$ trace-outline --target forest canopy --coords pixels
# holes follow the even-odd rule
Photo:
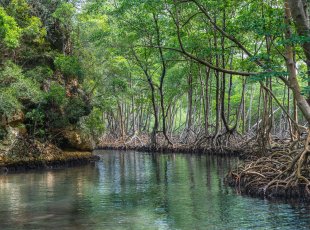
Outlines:
[[[106,135],[124,139],[135,134],[150,134],[152,143],[156,146],[156,136],[161,135],[171,145],[173,137],[184,143],[191,143],[203,135],[217,137],[225,134],[250,135],[262,134],[259,139],[267,145],[270,134],[279,138],[296,138],[300,133],[295,124],[305,125],[310,120],[308,101],[309,95],[309,15],[306,1],[266,1],[213,1],[201,0],[179,1],[128,0],[118,1],[75,1],[53,0],[47,1],[14,0],[1,2],[0,11],[1,89],[0,113],[4,120],[19,113],[24,113],[27,132],[32,136],[49,140],[63,127],[77,125],[96,139]],[[6,125],[2,123],[1,134],[6,132]],[[304,23],[300,16],[305,17]]]

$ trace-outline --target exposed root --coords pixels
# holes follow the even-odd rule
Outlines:
[[[204,136],[194,141],[197,143],[188,143],[186,144],[181,141],[178,136],[171,136],[170,139],[173,144],[169,144],[162,133],[158,133],[156,136],[156,141],[157,145],[155,147],[151,145],[150,136],[145,134],[140,135],[135,137],[135,135],[131,137],[127,137],[128,141],[124,143],[121,139],[116,139],[111,136],[105,135],[101,140],[97,148],[102,149],[109,149],[132,150],[142,151],[163,152],[182,152],[187,153],[212,154],[232,156],[236,156],[242,153],[244,153],[243,149],[232,143],[239,143],[236,141],[231,141],[231,145],[225,146],[218,145],[214,146],[210,144],[213,140],[211,136]],[[220,138],[224,138],[224,136],[219,136]]]
[[[131,139],[126,142],[125,141],[125,145],[129,145],[133,143],[133,145],[136,145],[138,141],[140,145],[144,145],[144,143],[139,137],[136,133],[130,138]]]
[[[228,182],[231,186],[235,186],[237,190],[242,193],[246,193],[252,195],[267,197],[299,198],[303,199],[310,200],[310,170],[308,158],[310,150],[310,134],[303,145],[303,148],[295,149],[300,143],[295,142],[293,146],[285,147],[281,149],[275,150],[268,154],[268,156],[258,157],[254,160],[247,160],[228,175]]]

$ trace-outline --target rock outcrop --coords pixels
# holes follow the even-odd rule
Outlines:
[[[66,149],[66,148],[79,150],[82,151],[91,151],[94,149],[94,145],[91,140],[91,139],[81,133],[81,131],[75,128],[68,128],[63,131],[63,140],[64,140],[61,146],[61,147]]]

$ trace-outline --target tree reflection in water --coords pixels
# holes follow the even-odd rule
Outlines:
[[[262,228],[301,229],[310,226],[310,215],[309,206],[300,204],[295,206],[287,204],[271,202],[237,195],[223,183],[223,179],[228,170],[236,163],[237,159],[201,155],[179,154],[151,154],[132,152],[110,151],[98,151],[102,159],[94,165],[52,171],[38,172],[0,176],[0,229],[41,229],[48,228],[71,229],[193,229],[223,229],[230,228],[245,229]]]

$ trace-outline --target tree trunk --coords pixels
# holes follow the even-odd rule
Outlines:
[[[288,44],[286,47],[286,63],[289,75],[288,83],[293,93],[295,99],[299,108],[303,114],[309,125],[310,123],[310,107],[305,97],[301,94],[301,90],[297,79],[297,75],[296,68],[294,60],[293,48]],[[290,22],[291,12],[293,16],[297,30],[300,35],[305,35],[306,33],[309,38],[309,17],[306,17],[304,10],[303,4],[305,4],[305,1],[299,0],[295,1],[291,0],[287,0],[285,3],[285,22],[288,26],[285,35],[287,39],[291,38]],[[308,63],[310,60],[310,43],[308,43],[303,45],[304,52],[307,58]]]
[[[308,38],[310,37],[310,31],[309,10],[309,1],[305,0],[287,0],[286,5],[286,9],[288,5],[290,9],[290,12],[286,12],[286,17],[288,17],[288,21],[290,16],[292,16],[294,20],[294,23],[296,27],[298,35],[301,36]],[[303,50],[306,58],[306,62],[308,73],[308,79],[310,76],[310,42],[304,42],[302,45]],[[310,93],[308,93],[308,104],[310,101]],[[310,83],[308,80],[308,85],[310,85]],[[288,11],[287,8],[286,11]]]

